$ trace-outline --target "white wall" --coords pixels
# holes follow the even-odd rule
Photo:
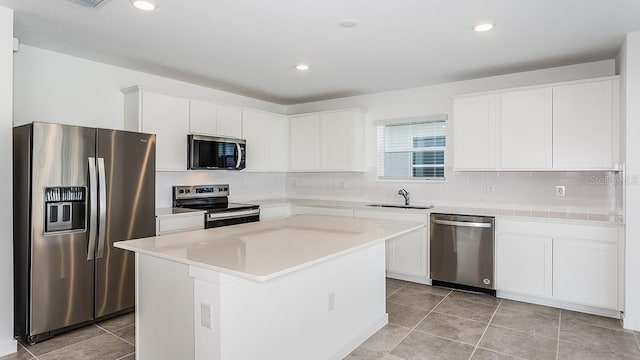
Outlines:
[[[292,196],[313,197],[352,198],[399,202],[401,198],[396,193],[402,186],[412,193],[413,202],[454,204],[464,206],[486,206],[533,210],[570,211],[602,213],[615,211],[616,203],[615,175],[611,173],[550,172],[546,173],[451,173],[446,183],[435,183],[427,184],[407,181],[381,182],[376,179],[376,132],[372,122],[378,120],[411,117],[444,113],[451,114],[451,97],[459,94],[611,75],[615,74],[615,60],[595,62],[562,67],[423,87],[288,106],[285,111],[290,114],[354,107],[366,109],[366,173],[300,174],[288,174],[287,193]],[[555,185],[567,185],[567,197],[555,197]],[[491,195],[486,193],[486,185],[495,185],[495,193]],[[451,150],[446,154],[447,164],[451,165]],[[453,138],[449,137],[448,148],[452,149]]]
[[[640,187],[637,180],[640,175],[640,143],[638,143],[638,134],[640,134],[640,103],[636,100],[640,98],[640,31],[628,34],[618,57],[619,61],[619,67],[622,79],[622,93],[623,100],[621,112],[626,130],[626,184],[624,193],[625,213],[626,224],[625,229],[625,239],[626,243],[625,256],[625,318],[624,322],[625,328],[640,330],[640,283],[637,276],[640,272],[640,224],[636,220],[640,215]]]
[[[6,195],[0,198],[0,356],[17,351],[17,346],[13,336],[13,244],[13,238],[12,231],[13,227],[12,208],[12,178],[12,136],[13,80],[13,10],[0,7],[0,169],[4,169],[0,174],[0,187]]]
[[[29,46],[22,46],[21,51],[15,55],[15,108],[14,125],[20,125],[34,121],[38,121],[104,128],[123,129],[124,123],[124,113],[123,96],[120,89],[134,85],[156,89],[183,97],[212,100],[219,103],[251,108],[278,113],[284,113],[284,106],[162,77],[96,62]],[[259,198],[284,196],[284,174],[268,173],[242,173],[225,171],[215,172],[157,172],[156,207],[171,207],[171,185],[230,183],[232,201],[236,201],[249,198]]]

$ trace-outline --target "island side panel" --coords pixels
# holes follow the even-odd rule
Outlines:
[[[190,272],[195,278],[195,347],[196,359],[222,359],[247,360],[262,359],[297,360],[301,359],[310,360],[342,359],[371,335],[384,326],[388,320],[385,304],[385,241],[379,241],[363,248],[272,280],[261,282],[234,277],[203,269]],[[211,306],[211,330],[202,324],[201,306]]]
[[[194,292],[193,280],[188,273],[188,265],[170,261],[142,254],[136,252],[136,360],[180,359],[194,359],[193,291]]]

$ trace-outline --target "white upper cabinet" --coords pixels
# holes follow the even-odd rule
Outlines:
[[[617,121],[617,110],[618,102],[613,100],[617,97],[617,81],[598,81],[600,82],[585,83],[553,87],[553,114],[554,126],[553,138],[554,154],[553,159],[555,167],[566,169],[610,169],[614,167],[614,121]]]
[[[464,95],[453,99],[454,151],[454,169],[471,171],[478,170],[616,170],[619,155],[618,144],[619,120],[618,81],[617,76],[592,80],[588,80],[473,95]]]
[[[242,112],[240,109],[208,102],[195,100],[190,100],[189,132],[192,133],[214,136],[238,138],[242,138]]]
[[[225,137],[242,138],[242,112],[240,109],[221,105],[217,105],[217,135]]]
[[[289,154],[291,171],[364,171],[364,116],[362,112],[357,110],[342,110],[338,111],[298,115],[290,117],[290,149]]]
[[[288,148],[289,136],[288,119],[283,116],[262,112],[247,110],[243,110],[242,118],[243,136],[247,141],[246,154],[246,170],[261,171],[286,171],[288,167]]]
[[[496,95],[486,95],[482,96],[474,96],[454,98],[454,168],[457,170],[479,170],[494,169],[496,166],[496,146],[495,142],[496,112]]]
[[[500,139],[499,164],[500,168],[512,170],[529,169],[548,169],[552,167],[552,88],[547,88],[508,92],[499,95],[498,135]]]
[[[320,146],[319,123],[320,119],[319,115],[308,115],[291,118],[289,126],[290,130],[290,142],[289,146],[290,170],[297,171],[314,171],[320,169]]]
[[[217,134],[217,105],[212,103],[194,100],[190,100],[190,110],[189,129],[190,133],[210,135]]]
[[[341,111],[330,113],[322,114],[320,118],[321,160],[321,169],[328,171],[345,171],[364,170],[364,122],[361,113],[352,111]]]
[[[136,87],[122,90],[125,95],[125,130],[156,134],[156,170],[161,171],[182,171],[187,169],[187,136],[189,129],[189,100],[147,91]]]

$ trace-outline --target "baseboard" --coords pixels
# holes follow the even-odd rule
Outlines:
[[[430,278],[424,277],[408,275],[395,273],[391,272],[387,272],[386,275],[387,277],[395,279],[407,281],[414,282],[427,285],[432,285],[431,280]]]
[[[358,347],[371,336],[385,326],[388,322],[388,315],[386,312],[384,315],[367,327],[359,334],[354,337],[344,345],[333,355],[328,359],[333,360],[342,360]]]
[[[497,297],[512,300],[553,307],[586,313],[608,317],[619,319],[621,318],[621,312],[618,310],[607,309],[590,306],[575,304],[551,299],[512,293],[501,291],[497,291]]]
[[[11,354],[17,352],[17,342],[15,339],[11,339],[6,341],[0,342],[0,357]]]

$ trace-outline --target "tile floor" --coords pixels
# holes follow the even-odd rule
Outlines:
[[[389,315],[389,324],[372,336],[344,360],[417,360],[421,359],[472,360],[506,360],[510,359],[553,360],[590,360],[594,359],[619,360],[640,359],[640,333],[623,330],[619,320],[541,306],[411,283],[387,278],[387,311]]]
[[[135,326],[134,314],[128,314],[76,330],[50,339],[31,346],[19,344],[17,353],[0,358],[0,360],[106,360],[135,360]]]
[[[619,360],[640,359],[640,333],[623,330],[620,321],[612,319],[552,308],[428,286],[391,279],[387,279],[387,311],[389,315],[389,324],[375,334],[344,360],[416,360],[420,359],[465,360],[507,360],[511,359],[552,360],[590,360],[594,359]],[[20,345],[18,353],[0,358],[0,360],[134,360],[135,340],[134,314],[129,314],[65,334],[32,346]]]

